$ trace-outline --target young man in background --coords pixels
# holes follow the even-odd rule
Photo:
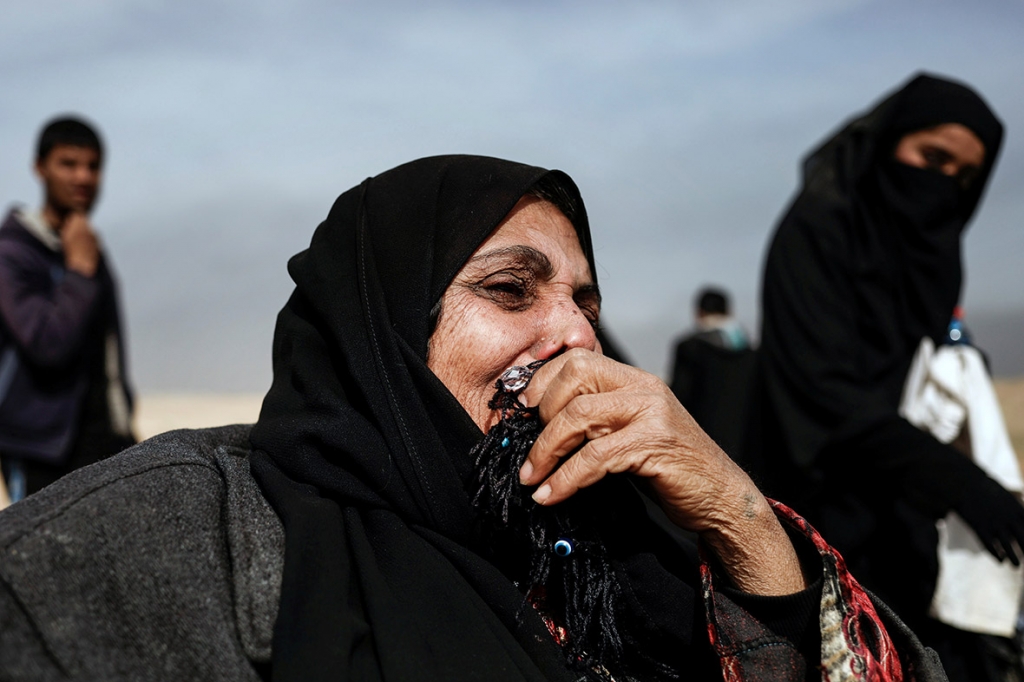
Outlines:
[[[0,467],[13,502],[51,483],[72,470],[115,453],[135,442],[131,427],[131,393],[127,382],[117,289],[112,269],[88,217],[100,192],[104,147],[93,127],[76,117],[62,117],[49,122],[40,133],[34,169],[44,189],[43,205],[38,212],[15,206],[0,225]]]

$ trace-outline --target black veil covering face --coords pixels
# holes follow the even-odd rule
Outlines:
[[[449,156],[421,159],[369,179],[340,197],[306,249],[288,264],[297,288],[278,319],[274,343],[274,381],[252,435],[254,476],[285,525],[286,540],[284,579],[273,647],[272,679],[576,680],[539,616],[522,612],[523,593],[481,552],[467,486],[473,474],[470,449],[483,437],[476,424],[426,365],[432,310],[461,266],[538,180],[548,175],[578,200],[578,190],[566,174],[485,157]],[[688,644],[697,602],[692,587],[644,559],[630,563],[630,572],[654,570],[654,579],[668,585],[657,597],[673,608],[672,635]],[[594,267],[586,214],[581,210],[573,222],[593,273]],[[640,500],[624,501],[617,511],[625,522],[643,514]],[[677,574],[696,574],[690,557],[678,556]],[[627,544],[645,536],[634,529]]]
[[[852,120],[803,162],[803,187],[778,226],[767,257],[763,285],[762,389],[766,402],[763,473],[770,492],[814,515],[812,496],[837,501],[845,488],[862,497],[907,499],[934,519],[958,505],[968,489],[977,492],[991,482],[974,464],[897,415],[904,377],[923,336],[942,341],[961,289],[961,236],[978,204],[1000,149],[1003,127],[984,101],[968,87],[942,78],[919,74],[867,113]],[[954,122],[970,128],[985,146],[984,164],[968,187],[940,173],[902,164],[893,158],[895,146],[904,134]],[[849,560],[857,555],[857,542],[869,541],[878,519],[828,523],[826,510],[816,519],[820,529]],[[928,557],[911,568],[921,577],[934,570],[933,524],[925,517],[919,551]],[[919,577],[921,599],[930,599],[930,580]]]

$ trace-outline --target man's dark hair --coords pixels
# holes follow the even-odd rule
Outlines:
[[[45,125],[40,133],[37,146],[36,159],[37,163],[42,163],[55,147],[63,145],[88,148],[96,151],[102,164],[103,156],[103,147],[101,139],[93,127],[78,117],[72,116],[61,116],[50,121]]]
[[[729,314],[729,302],[728,295],[724,290],[710,287],[701,290],[698,294],[698,302],[697,307],[700,312],[708,314],[720,314],[724,315]]]

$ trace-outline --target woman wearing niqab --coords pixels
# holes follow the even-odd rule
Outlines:
[[[926,616],[937,573],[935,520],[954,509],[971,525],[997,558],[1017,561],[1012,544],[1024,540],[1024,514],[1018,501],[970,460],[897,414],[904,380],[922,338],[942,344],[962,287],[961,236],[977,207],[999,151],[1003,127],[984,101],[968,87],[942,78],[919,74],[867,113],[852,120],[804,160],[802,188],[778,226],[767,257],[763,287],[762,376],[765,401],[762,477],[769,492],[805,511],[849,560],[853,572],[885,597],[942,654],[948,670],[963,663],[980,679],[978,653],[954,653],[960,635]],[[900,146],[912,135],[928,134],[956,123],[984,148],[983,163],[950,168],[945,150],[927,148],[914,166],[902,159]]]
[[[537,476],[540,443],[560,428],[557,414],[538,427],[551,398],[580,375],[607,381],[640,377],[646,391],[671,396],[661,381],[599,355],[593,329],[565,299],[565,281],[554,283],[558,304],[526,315],[559,315],[588,346],[546,350],[545,365],[511,369],[536,375],[521,395],[536,411],[509,402],[508,370],[491,390],[504,416],[488,433],[437,358],[446,354],[443,330],[460,329],[459,291],[502,318],[522,310],[515,269],[489,263],[525,263],[541,279],[565,271],[560,249],[576,254],[572,300],[589,309],[598,303],[588,220],[575,183],[563,173],[485,157],[447,156],[417,160],[367,180],[340,197],[306,249],[288,264],[296,289],[278,319],[273,349],[274,381],[256,425],[171,433],[67,479],[3,513],[0,534],[0,657],[15,661],[33,679],[62,679],[55,670],[107,678],[325,680],[773,680],[788,679],[943,680],[934,658],[883,604],[873,602],[846,570],[842,560],[800,516],[743,485],[741,518],[755,518],[763,507],[785,546],[764,561],[769,573],[783,563],[796,570],[798,587],[780,591],[742,590],[758,581],[735,571],[716,537],[696,527],[701,547],[680,535],[671,504],[661,513],[638,488],[661,495],[657,475],[609,475],[550,507],[566,537],[547,536],[539,523],[509,534],[481,510],[481,472],[506,451],[528,452]],[[686,426],[697,468],[750,482],[698,428]],[[541,244],[557,244],[541,259],[534,249],[499,241],[510,225],[526,213],[549,221],[518,225]],[[538,484],[515,465],[493,478],[519,496],[519,478]],[[725,477],[716,486],[694,478],[693,493],[711,500],[732,487]],[[583,465],[572,460],[605,435],[593,433],[547,481]],[[757,555],[764,538],[749,534],[736,543]],[[463,275],[482,263],[489,269],[482,283]],[[481,348],[467,342],[454,356],[479,357]],[[539,562],[524,569],[522,556],[540,546]],[[731,507],[702,511],[709,518],[727,517]],[[503,341],[478,337],[480,347]]]

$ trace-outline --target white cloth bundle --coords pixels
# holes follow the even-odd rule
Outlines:
[[[973,459],[988,475],[1019,497],[1024,489],[1020,468],[1008,435],[997,399],[980,354],[975,348],[965,345],[935,347],[930,338],[924,338],[919,347],[906,381],[899,413],[916,426],[930,433],[943,443],[951,443],[964,427],[968,429]],[[939,574],[930,612],[938,620],[963,630],[1011,637],[1015,631],[1024,585],[1024,567],[1014,567],[1009,561],[1001,563],[986,551],[973,531],[955,512],[937,522],[939,537]]]

